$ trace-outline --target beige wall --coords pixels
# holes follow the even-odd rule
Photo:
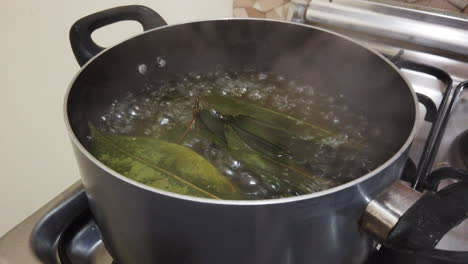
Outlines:
[[[68,41],[68,31],[73,22],[86,15],[102,9],[129,4],[142,4],[152,8],[161,14],[169,24],[200,19],[232,16],[232,0],[159,0],[147,1],[101,0],[97,1],[89,0],[74,1],[68,0],[7,0],[1,2],[0,15],[0,56],[1,60],[0,79],[1,86],[0,109],[0,236],[79,178],[78,172],[65,129],[62,113],[62,103],[65,91],[70,81],[79,68],[70,49]],[[137,32],[138,27],[128,23],[112,30],[104,31],[95,36],[100,43],[108,44]]]

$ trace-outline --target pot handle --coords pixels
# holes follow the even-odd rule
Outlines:
[[[91,34],[97,29],[116,22],[122,21],[133,20],[140,23],[145,31],[151,29],[166,25],[168,25],[161,16],[153,10],[147,7],[139,5],[130,5],[128,6],[122,6],[101,11],[82,18],[74,23],[70,30],[69,36],[72,49],[76,59],[81,67],[83,65],[89,60],[104,49],[95,43],[91,38]]]
[[[428,189],[433,189],[421,194],[417,195],[415,190],[408,187],[402,187],[403,183],[398,182],[393,185],[385,192],[369,203],[361,221],[361,225],[367,232],[371,232],[380,240],[382,247],[371,258],[371,263],[422,263],[429,264],[468,263],[468,252],[442,250],[434,248],[445,234],[468,217],[468,172],[458,169],[448,167],[436,170],[430,174],[427,180]],[[438,188],[439,182],[444,179],[454,179],[458,181],[436,192],[432,191]],[[411,197],[411,199],[401,199],[401,197]],[[413,205],[410,204],[416,199]]]

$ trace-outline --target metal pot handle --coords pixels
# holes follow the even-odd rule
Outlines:
[[[451,251],[434,249],[442,237],[454,227],[468,217],[468,172],[453,168],[443,168],[436,170],[424,177],[420,177],[420,163],[418,169],[414,175],[419,182],[418,190],[429,190],[423,194],[398,181],[368,204],[361,220],[361,225],[364,230],[373,235],[382,244],[382,248],[373,256],[373,263],[435,263],[439,264],[458,263],[468,263],[468,252]],[[425,167],[431,168],[433,159],[428,158],[437,148],[439,144],[455,102],[462,92],[468,85],[468,81],[462,82],[456,87],[451,86],[452,82],[448,80],[448,87],[429,136],[421,161]],[[457,181],[441,190],[437,191],[439,184],[442,179],[453,179]],[[414,183],[414,178],[405,176]]]
[[[439,264],[468,263],[468,252],[433,249],[442,237],[454,227],[468,217],[468,172],[449,167],[436,170],[428,177],[428,187],[437,189],[441,179],[455,179],[459,181],[436,192],[428,191],[423,194],[419,193],[400,182],[395,183],[385,192],[369,203],[361,220],[361,225],[363,229],[372,234],[381,242],[382,246],[371,258],[371,263],[412,263]],[[411,205],[415,199],[417,200]]]
[[[133,20],[140,23],[145,31],[151,29],[166,25],[168,24],[165,21],[158,13],[147,7],[139,5],[129,5],[108,9],[92,14],[81,19],[74,23],[70,30],[69,38],[73,52],[80,66],[84,65],[89,60],[104,49],[95,43],[91,38],[91,34],[97,29],[116,22],[122,21]]]

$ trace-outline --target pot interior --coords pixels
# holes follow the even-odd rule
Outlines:
[[[74,133],[80,142],[87,149],[88,122],[96,122],[113,101],[121,99],[130,92],[137,92],[149,86],[155,86],[162,81],[176,78],[182,74],[211,72],[221,69],[228,71],[239,71],[250,70],[279,73],[291,79],[303,81],[320,90],[326,90],[331,94],[343,94],[350,108],[363,113],[367,118],[372,129],[369,141],[381,164],[392,157],[407,140],[415,123],[416,112],[414,96],[410,88],[399,72],[381,57],[357,44],[334,34],[311,27],[288,23],[260,20],[218,20],[189,23],[165,27],[147,32],[116,45],[98,56],[81,71],[70,88],[66,107],[68,120]],[[157,67],[157,58],[164,58],[166,67]],[[147,73],[144,78],[139,70],[140,65],[145,65]]]

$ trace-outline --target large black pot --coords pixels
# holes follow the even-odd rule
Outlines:
[[[229,19],[194,22],[169,26],[154,12],[141,6],[130,6],[103,11],[82,19],[73,26],[70,36],[74,52],[80,64],[84,65],[71,84],[66,97],[66,121],[92,211],[101,229],[106,246],[118,263],[262,264],[363,263],[374,243],[369,235],[359,229],[359,221],[366,205],[380,193],[398,179],[405,164],[408,150],[413,140],[418,112],[416,95],[405,78],[395,66],[382,56],[340,35],[313,27],[290,23],[263,20]],[[391,153],[379,167],[355,180],[328,190],[297,197],[259,201],[224,201],[191,197],[154,189],[124,177],[110,169],[94,158],[87,150],[88,122],[97,120],[102,110],[127,92],[142,89],[148,79],[142,79],[137,69],[140,64],[148,64],[148,74],[152,80],[171,78],[180,73],[212,71],[219,65],[236,70],[247,68],[283,73],[311,83],[319,89],[326,89],[344,94],[353,107],[366,113],[375,132],[375,142],[386,142],[386,151]],[[116,21],[129,19],[138,20],[147,29],[154,28],[103,51],[89,38],[93,30]],[[156,57],[164,57],[168,64],[162,69],[155,67]]]

